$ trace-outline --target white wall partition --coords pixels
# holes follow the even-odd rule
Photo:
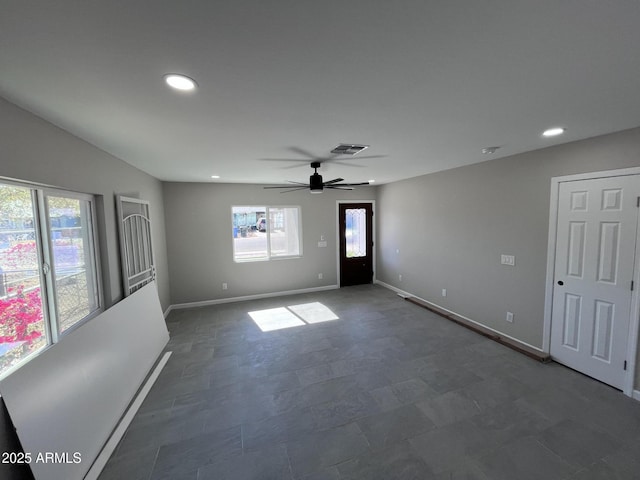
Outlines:
[[[84,478],[164,348],[169,339],[155,282],[145,286],[110,309],[66,335],[56,344],[0,382],[0,390],[25,453],[30,455],[30,466],[36,480],[71,480]]]

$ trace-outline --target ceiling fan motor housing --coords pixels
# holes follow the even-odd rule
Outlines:
[[[323,191],[323,177],[319,174],[316,172],[310,176],[310,192],[313,193],[322,193]]]

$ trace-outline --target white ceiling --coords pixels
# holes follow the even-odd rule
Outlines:
[[[371,145],[361,156],[385,156],[325,163],[321,170],[326,180],[339,175],[352,182],[372,180],[383,183],[616,131],[640,125],[640,2],[636,0],[338,0],[183,0],[170,2],[165,0],[0,0],[0,95],[160,179],[178,181],[211,181],[210,175],[220,175],[218,182],[280,183],[286,180],[306,181],[311,171],[305,153],[326,157],[339,142]],[[196,79],[200,88],[193,94],[173,93],[163,82],[164,73],[181,72]],[[540,131],[551,126],[565,126],[568,132],[560,138],[543,139]],[[482,155],[482,147],[502,146],[493,156]],[[277,158],[302,160],[295,162],[269,160]]]

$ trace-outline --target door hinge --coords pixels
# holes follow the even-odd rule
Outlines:
[[[635,290],[634,289],[634,282],[632,279],[631,284],[631,291]]]
[[[624,369],[626,372],[627,368],[627,362],[625,359],[624,364],[623,370]]]
[[[640,207],[640,196],[638,197],[637,198],[637,207]]]

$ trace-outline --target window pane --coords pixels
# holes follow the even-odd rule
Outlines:
[[[266,207],[262,206],[244,206],[240,207],[232,207],[234,260],[239,261],[264,260],[268,259],[267,246],[267,236]]]
[[[36,351],[46,346],[47,342],[44,320],[39,269],[38,248],[36,241],[34,206],[30,189],[0,184],[0,374]]]
[[[59,331],[63,332],[99,308],[96,274],[94,259],[90,202],[73,198],[47,196],[48,214],[50,229],[57,315],[58,315]]]
[[[269,232],[272,257],[287,256],[300,256],[299,211],[297,207],[283,207],[281,208],[269,208],[269,217],[270,227]]]
[[[346,229],[345,233],[346,247],[346,254],[347,258],[362,257],[366,256],[366,210],[362,208],[358,209],[346,209],[345,213],[346,217]]]

